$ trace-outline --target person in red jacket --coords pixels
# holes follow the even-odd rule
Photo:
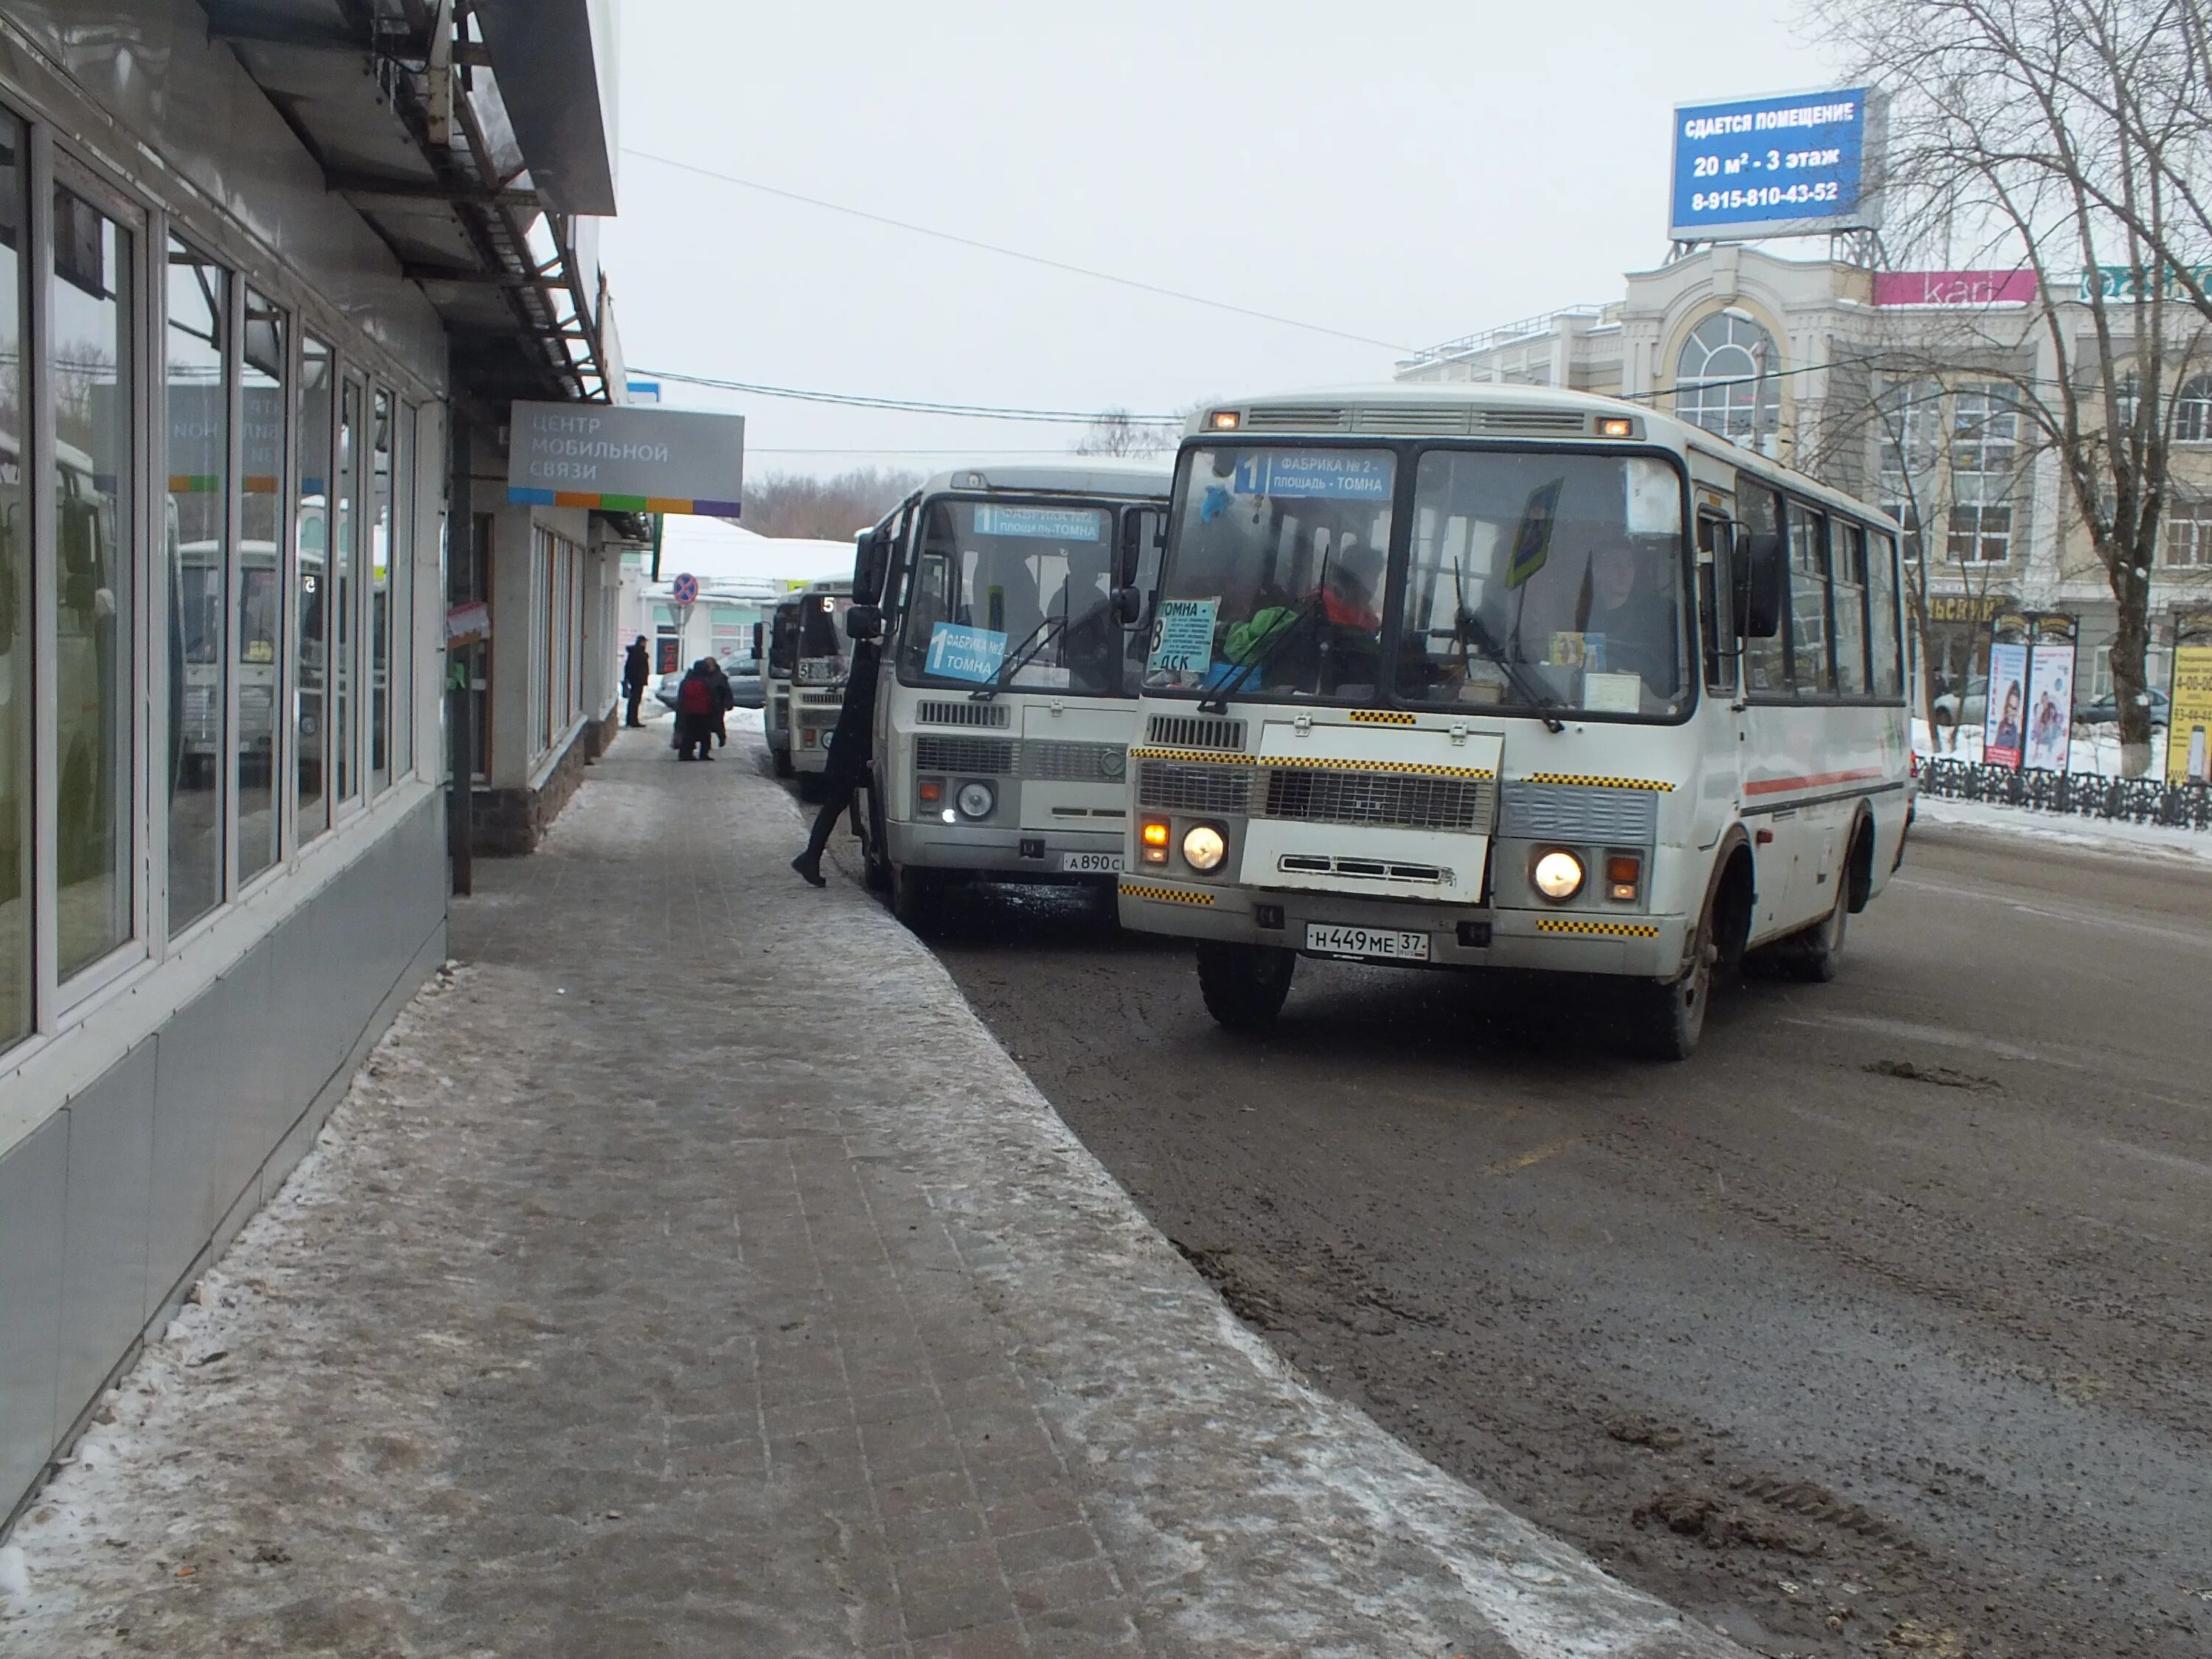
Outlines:
[[[677,692],[674,745],[681,761],[692,761],[696,748],[698,759],[712,761],[714,732],[719,715],[716,676],[712,671],[711,659],[702,659],[691,667],[680,683]]]

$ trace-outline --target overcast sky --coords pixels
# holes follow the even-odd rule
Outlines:
[[[1835,71],[1787,2],[1501,3],[1501,0],[1246,0],[1246,3],[821,0],[777,7],[721,0],[621,0],[621,211],[602,243],[630,364],[789,387],[984,405],[1170,411],[1206,397],[1389,377],[1396,354],[1562,306],[1620,297],[1622,272],[1662,261],[1672,105],[1827,85]],[[669,385],[665,402],[745,414],[749,472],[952,465],[961,453],[1065,453],[1076,429],[847,409]],[[639,151],[975,240],[1364,337],[1373,344],[1144,293],[935,240],[676,169]]]

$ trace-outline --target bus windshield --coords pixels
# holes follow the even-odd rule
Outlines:
[[[908,684],[994,684],[1084,696],[1127,696],[1134,691],[1133,639],[1114,617],[1112,601],[1116,535],[1115,511],[1101,505],[1021,504],[939,497],[927,506],[908,586],[899,670]]]
[[[1386,689],[1403,702],[1666,716],[1685,705],[1680,475],[1656,458],[1562,453],[1430,449],[1415,461],[1412,534],[1398,617],[1386,618],[1386,568],[1399,458],[1382,448],[1200,448],[1185,476],[1175,555],[1148,645],[1146,687],[1249,697],[1370,702]],[[1386,621],[1397,623],[1395,661],[1385,662]]]
[[[845,646],[844,617],[854,604],[850,596],[813,592],[804,597],[797,608],[798,634],[796,679],[805,682],[835,682],[843,678],[847,672],[842,659]]]

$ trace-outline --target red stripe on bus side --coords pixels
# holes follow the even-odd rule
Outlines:
[[[1744,787],[1747,795],[1760,795],[1791,790],[1828,786],[1880,777],[1882,774],[1880,768],[1865,768],[1849,771],[1746,781]]]

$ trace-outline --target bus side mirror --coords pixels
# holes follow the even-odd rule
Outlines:
[[[889,539],[879,530],[860,532],[855,538],[856,548],[852,590],[856,601],[873,605],[880,600],[884,576]]]
[[[1133,627],[1140,619],[1142,610],[1142,595],[1134,585],[1126,585],[1117,588],[1112,595],[1111,603],[1112,614],[1116,623],[1124,628]]]
[[[764,631],[763,624],[757,623],[751,628],[752,653],[757,661],[763,657]]]
[[[1744,638],[1771,638],[1779,634],[1786,592],[1785,544],[1780,532],[1745,532],[1740,529],[1735,540],[1739,556],[1735,568],[1736,632]]]
[[[878,607],[871,604],[855,604],[846,612],[845,627],[848,636],[854,641],[867,641],[876,640],[882,632],[882,616]]]

